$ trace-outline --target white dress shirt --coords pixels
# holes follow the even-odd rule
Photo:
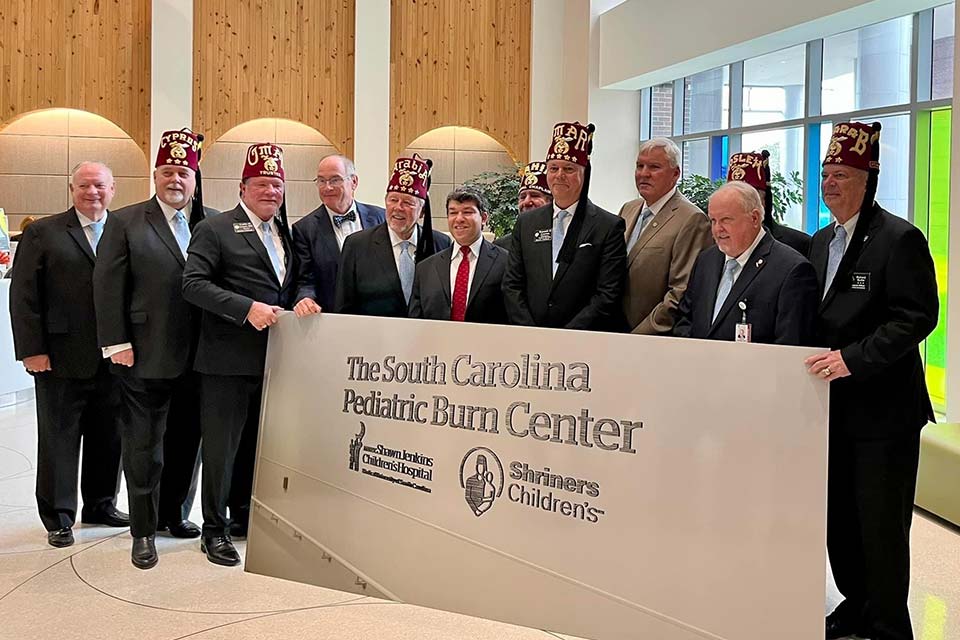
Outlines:
[[[176,232],[174,220],[178,211],[182,211],[187,222],[189,223],[192,209],[192,199],[188,199],[184,206],[178,210],[157,198],[157,201],[165,217],[172,234],[176,237]]]
[[[656,217],[665,205],[675,194],[677,190],[676,186],[672,187],[666,194],[652,204],[649,204],[641,197],[643,204],[640,208],[641,215],[645,208],[649,208],[653,213],[651,221],[656,218]]]
[[[564,236],[568,230],[574,215],[575,216],[578,205],[578,200],[565,209],[558,206],[554,201],[553,209],[552,225],[556,223],[556,219],[560,211],[566,210],[569,215],[566,216],[562,223],[563,224]]]
[[[271,228],[273,243],[280,261],[280,273],[279,278],[281,283],[284,281],[286,273],[286,257],[281,237],[278,230],[275,215],[268,222]],[[263,241],[263,231],[262,226],[263,221],[255,214],[240,200],[240,205],[248,216],[261,242]]]
[[[342,249],[346,237],[363,229],[359,213],[356,206],[355,200],[344,214],[354,212],[356,219],[352,222],[344,220],[339,228],[334,222],[334,217],[341,214],[337,214],[328,208],[326,210],[335,234],[339,247]]]
[[[735,258],[738,264],[738,266],[734,273],[733,282],[736,282],[750,258],[756,247],[759,243],[766,233],[761,224],[761,226],[758,233],[754,240],[749,247],[738,256],[726,256],[726,259]]]
[[[76,215],[87,240],[92,250],[93,250],[93,236],[92,225],[98,222],[106,222],[108,215],[108,211],[105,211],[100,220],[92,220],[79,212],[80,211],[75,211]]]
[[[470,251],[468,255],[469,265],[469,272],[467,292],[467,300],[469,300],[470,291],[475,272],[480,249],[483,242],[483,235],[481,234],[470,246]],[[450,268],[450,285],[451,301],[455,290],[456,278],[463,256],[461,245],[454,243],[452,250],[452,256]]]
[[[400,265],[401,245],[404,241],[388,225],[387,227],[391,242],[398,275],[400,272]],[[410,249],[410,256],[416,261],[416,248],[418,243],[419,225],[415,225],[409,241],[412,245]]]
[[[853,216],[845,223],[841,224],[837,221],[835,221],[835,225],[843,226],[846,232],[844,252],[849,248],[860,213],[859,212]]]

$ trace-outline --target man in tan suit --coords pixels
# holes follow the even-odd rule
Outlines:
[[[678,305],[686,289],[690,272],[700,252],[713,244],[709,221],[702,211],[683,196],[675,187],[680,174],[680,150],[670,139],[655,138],[641,143],[636,164],[635,179],[640,198],[624,204],[619,213],[626,223],[628,280],[623,299],[623,307],[629,331],[640,334],[670,334],[677,316]]]

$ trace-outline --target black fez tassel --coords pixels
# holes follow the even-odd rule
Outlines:
[[[202,149],[204,138],[203,134],[198,133],[196,136],[199,143],[197,153],[198,167],[195,173],[195,188],[189,224],[191,231],[205,218],[205,212],[203,203],[202,182],[202,176],[200,166],[200,161],[202,157]]]
[[[769,164],[769,158],[770,154],[768,150],[762,150],[761,155],[764,159],[764,165],[763,167],[764,175],[767,186],[764,197],[764,225],[769,227],[774,223],[773,211],[774,207],[772,178],[771,171]]]
[[[871,161],[871,167],[868,171],[868,175],[866,189],[860,212],[872,212],[874,208],[879,174],[879,160],[880,148],[879,139],[875,142],[871,141],[870,145]],[[875,134],[879,134],[882,128],[881,122],[875,122],[871,125]]]
[[[432,183],[432,169],[433,163],[431,159],[424,160],[428,167],[428,175],[426,181],[426,187],[427,191],[425,201],[422,212],[424,218],[421,231],[419,235],[416,252],[416,262],[419,263],[425,259],[435,254],[436,250],[432,227],[432,217],[429,190]]]

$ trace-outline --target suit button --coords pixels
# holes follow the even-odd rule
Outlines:
[[[552,302],[548,302],[548,308],[552,308],[554,305],[554,303]]]

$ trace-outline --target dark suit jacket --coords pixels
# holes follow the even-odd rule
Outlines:
[[[20,360],[30,356],[46,354],[50,357],[53,375],[62,378],[91,378],[97,373],[102,357],[97,340],[92,279],[96,259],[74,209],[41,219],[25,229],[17,251],[17,267],[11,282],[10,307],[16,358]],[[109,212],[108,220],[116,214]]]
[[[781,224],[772,219],[765,220],[764,225],[774,238],[784,244],[794,249],[806,258],[808,256],[812,237],[802,232]]]
[[[493,244],[509,252],[511,250],[513,238],[512,234],[508,234],[497,238],[493,242]]]
[[[727,256],[716,246],[709,247],[698,256],[679,308],[679,316],[673,332],[677,336],[731,341],[735,339],[736,326],[742,319],[742,312],[738,305],[743,300],[747,306],[747,322],[751,324],[752,342],[760,343],[808,346],[813,345],[818,301],[816,274],[811,264],[797,252],[766,233],[757,245],[733,286],[717,316],[716,321],[712,319],[718,289]]]
[[[154,198],[125,208],[109,216],[98,247],[98,259],[94,274],[94,294],[100,347],[129,343],[133,345],[135,365],[131,368],[111,364],[111,371],[124,375],[128,373],[141,378],[176,378],[191,368],[195,352],[200,316],[199,310],[185,301],[182,294],[182,276],[185,261],[158,201]],[[205,216],[210,217],[220,212],[205,207]]]
[[[535,233],[553,226],[553,204],[547,205],[518,216],[513,233],[513,248],[509,253],[509,263],[503,279],[503,289],[508,317],[511,324],[575,329],[616,331],[622,329],[621,297],[626,275],[625,225],[623,220],[588,201],[584,211],[577,211],[576,216],[585,215],[572,262],[559,264],[555,278],[552,272],[552,242],[534,240]]]
[[[934,418],[918,347],[937,325],[939,305],[934,265],[925,237],[917,227],[875,205],[862,212],[830,289],[819,305],[818,341],[821,346],[839,350],[852,375],[832,382],[830,408],[831,434],[866,440],[901,435],[917,431]],[[834,231],[833,223],[817,232],[812,239],[810,259],[816,269],[821,292],[824,285],[829,247]]]
[[[201,373],[220,375],[263,375],[268,331],[256,331],[245,319],[254,301],[290,309],[293,303],[297,269],[297,262],[290,238],[280,225],[276,224],[284,245],[286,273],[282,284],[278,281],[267,252],[256,231],[236,232],[233,224],[249,223],[250,219],[239,204],[235,209],[205,220],[195,227],[188,250],[188,256],[183,274],[183,298],[202,309],[201,328],[194,369]]]
[[[334,309],[338,313],[393,317],[408,317],[408,304],[404,298],[387,224],[382,224],[351,235],[345,240],[338,276]],[[435,248],[438,252],[451,246],[452,241],[446,234],[433,230]],[[421,227],[417,233],[424,232]]]
[[[333,312],[335,303],[335,291],[341,252],[328,211],[324,205],[316,209],[293,225],[292,230],[293,243],[298,256],[299,264],[298,289],[295,301],[308,297],[314,300],[324,312]],[[381,207],[356,202],[356,208],[363,230],[372,228],[385,221],[385,210]]]
[[[467,302],[465,321],[479,323],[506,324],[506,314],[501,287],[502,278],[508,262],[508,251],[484,240],[480,248]],[[409,308],[409,317],[439,320],[450,320],[452,297],[450,286],[450,269],[454,249],[459,251],[459,245],[454,243],[451,247],[440,252],[420,263],[417,267]]]

